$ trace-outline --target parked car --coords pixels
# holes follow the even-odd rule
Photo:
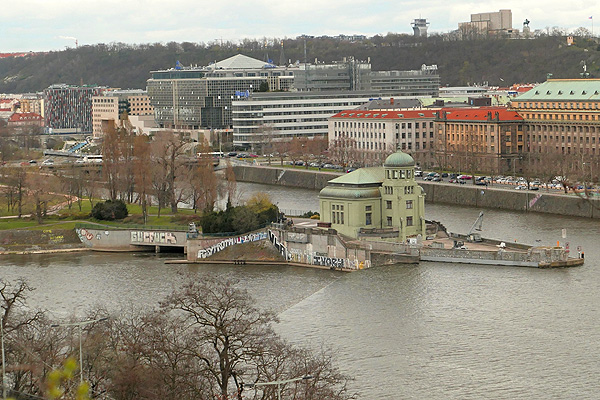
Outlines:
[[[433,178],[432,181],[435,182],[440,182],[444,180],[441,177],[437,176]]]
[[[515,187],[515,190],[527,190],[527,186],[523,185],[519,185]]]
[[[441,174],[442,179],[443,178],[447,178],[449,175],[449,174],[445,172]]]

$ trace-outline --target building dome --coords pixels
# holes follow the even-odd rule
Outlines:
[[[387,157],[384,163],[384,167],[414,167],[415,163],[413,157],[405,153],[399,149],[394,153]]]

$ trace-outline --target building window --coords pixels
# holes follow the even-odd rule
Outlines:
[[[370,205],[366,206],[365,207],[365,211],[370,211],[372,210],[372,206]]]
[[[411,216],[407,216],[406,225],[409,226],[413,226],[413,217]]]
[[[387,219],[387,226],[392,226],[392,217],[388,216]]]
[[[392,209],[392,201],[386,201],[386,209]]]
[[[365,225],[371,225],[372,223],[372,213],[366,213],[365,216]]]
[[[408,209],[412,209],[413,207],[413,201],[411,200],[407,200],[406,203],[406,208]]]

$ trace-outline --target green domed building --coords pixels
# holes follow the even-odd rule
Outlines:
[[[410,156],[399,149],[386,158],[383,167],[362,168],[329,181],[327,186],[321,190],[319,196],[321,221],[329,224],[341,234],[355,238],[380,238],[403,241],[410,237],[424,236],[426,227],[424,202],[425,193],[415,180],[415,160]]]

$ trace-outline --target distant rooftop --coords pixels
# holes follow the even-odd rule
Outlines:
[[[516,97],[513,101],[544,101],[548,100],[553,101],[590,101],[588,100],[600,101],[600,79],[551,79]]]
[[[341,118],[346,119],[350,118],[355,119],[408,119],[431,118],[436,118],[436,110],[429,109],[427,110],[418,110],[410,109],[408,110],[354,110],[348,110],[342,111],[332,116],[331,119]]]
[[[209,65],[208,68],[217,69],[249,69],[272,68],[276,66],[271,62],[266,62],[250,57],[240,54],[236,55],[226,59]]]

